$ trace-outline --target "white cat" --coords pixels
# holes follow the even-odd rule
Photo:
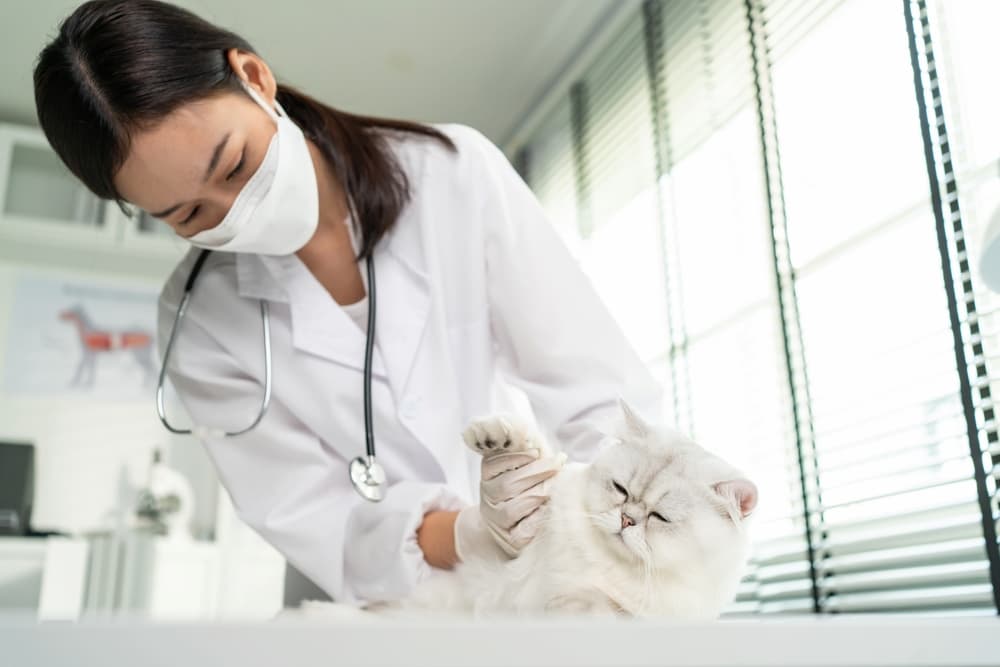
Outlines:
[[[544,613],[652,616],[705,620],[716,618],[733,599],[748,557],[747,519],[757,502],[757,487],[726,462],[669,428],[647,423],[621,401],[622,421],[611,442],[591,464],[568,464],[553,480],[550,499],[540,510],[540,528],[535,538],[515,560],[470,559],[450,571],[436,570],[402,602],[373,604],[366,609],[383,614],[425,613],[522,615]],[[546,446],[541,437],[514,418],[494,416],[474,421],[463,434],[467,444],[484,455]],[[287,610],[282,615],[337,620],[380,617],[346,605],[306,601],[299,610]]]
[[[623,427],[591,464],[568,464],[555,478],[549,502],[542,508],[540,531],[518,558],[510,561],[470,560],[449,571],[437,571],[404,601],[387,607],[481,614],[563,613],[609,613],[633,616],[664,616],[695,619],[714,619],[734,597],[748,557],[747,518],[757,502],[757,487],[730,465],[674,431],[646,423],[622,401]],[[539,446],[543,439],[509,417],[490,417],[473,422],[464,433],[466,442],[487,456],[509,440],[505,452]]]

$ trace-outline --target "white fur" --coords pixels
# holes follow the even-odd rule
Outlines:
[[[535,613],[541,611],[662,616],[714,619],[733,598],[748,556],[745,516],[756,502],[756,488],[729,465],[676,432],[648,425],[623,404],[624,424],[618,438],[589,465],[569,464],[556,478],[535,539],[513,561],[470,561],[449,572],[438,571],[401,604],[402,608],[475,613]],[[631,494],[627,502],[611,483],[622,484]],[[638,520],[623,530],[622,511]],[[672,522],[667,524],[649,514],[654,511]],[[515,440],[508,451],[525,445]],[[536,447],[538,439],[524,438]]]
[[[379,612],[416,610],[479,615],[496,614],[576,613],[711,619],[717,617],[734,596],[745,567],[749,549],[745,518],[756,502],[756,487],[728,464],[674,431],[646,424],[623,403],[623,427],[591,465],[569,464],[555,478],[548,503],[540,511],[540,528],[535,538],[515,560],[469,560],[451,571],[437,570],[403,602],[372,608]],[[506,452],[545,444],[524,428],[510,428],[512,418],[499,418],[514,435]],[[479,420],[465,434],[469,446],[478,451],[485,451],[468,433],[497,433]],[[628,500],[614,487],[614,481],[627,488]],[[635,525],[627,525],[622,512],[635,519]],[[666,523],[651,515],[654,511],[670,521]]]

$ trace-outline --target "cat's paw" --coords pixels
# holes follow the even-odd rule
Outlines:
[[[516,453],[534,449],[542,452],[546,450],[544,440],[531,426],[518,417],[507,415],[493,415],[472,420],[463,432],[462,437],[466,444],[474,451],[484,456],[488,456],[499,453]]]

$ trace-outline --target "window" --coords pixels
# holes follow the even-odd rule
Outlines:
[[[639,352],[669,390],[665,418],[747,471],[762,489],[751,568],[731,612],[872,611],[997,614],[1000,582],[984,532],[996,518],[996,479],[1000,458],[991,394],[1000,391],[993,369],[1000,363],[1000,298],[986,292],[963,266],[966,237],[973,267],[984,222],[1000,201],[1000,92],[988,82],[1000,51],[988,28],[1000,23],[1000,8],[991,0],[909,0],[915,20],[929,20],[944,108],[934,119],[934,162],[943,174],[952,162],[965,235],[949,227],[946,251],[955,267],[955,284],[946,284],[917,101],[933,94],[916,85],[903,3],[887,0],[647,0],[522,147],[531,153],[530,183]],[[961,310],[957,330],[949,314],[949,291],[956,293]],[[970,437],[985,451],[979,473],[970,450]],[[957,367],[956,339],[967,352],[968,368]],[[984,515],[982,483],[994,504]]]

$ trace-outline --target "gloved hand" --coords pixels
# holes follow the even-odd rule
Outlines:
[[[541,516],[539,508],[548,500],[552,477],[558,472],[565,460],[565,455],[551,456],[540,436],[510,417],[490,417],[475,422],[462,434],[469,447],[482,454],[480,494],[480,505],[466,508],[459,513],[455,526],[456,553],[461,561],[474,554],[490,557],[514,557],[534,538]]]
[[[478,504],[464,507],[458,514],[454,526],[454,535],[455,551],[459,562],[466,562],[472,558],[490,561],[499,560],[506,560],[510,558],[500,547],[488,529],[480,514],[480,508]]]

